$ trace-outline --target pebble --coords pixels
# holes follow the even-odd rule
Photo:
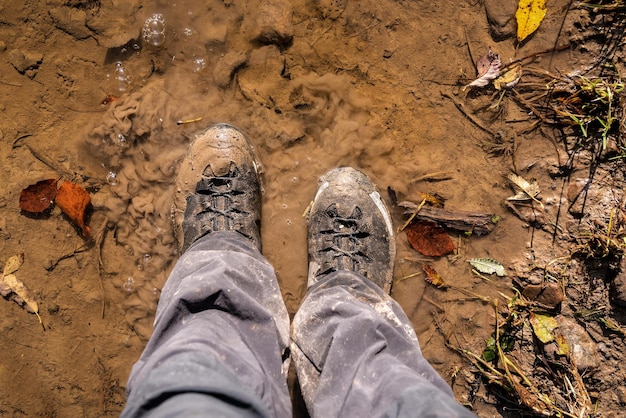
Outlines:
[[[253,35],[253,39],[263,44],[272,44],[280,46],[286,46],[292,41],[294,30],[292,20],[293,10],[291,4],[288,0],[268,0],[261,3],[254,20],[255,24]]]
[[[213,73],[213,77],[216,84],[220,87],[226,87],[231,83],[232,77],[236,69],[245,63],[247,59],[246,53],[242,51],[231,51],[225,55],[215,66]]]
[[[558,331],[564,335],[569,345],[569,349],[572,360],[577,367],[580,373],[588,373],[589,370],[596,369],[599,365],[599,359],[596,345],[587,333],[584,328],[573,319],[562,316],[558,316],[557,321],[559,325]]]
[[[24,74],[29,70],[37,69],[43,60],[43,56],[41,53],[30,51],[23,51],[16,49],[14,49],[9,52],[9,61],[19,73]]]
[[[518,4],[518,0],[484,0],[484,5],[487,17],[490,27],[491,35],[494,40],[499,41],[512,37],[516,35],[517,26],[515,16]]]
[[[72,36],[78,40],[87,38],[93,34],[86,25],[86,12],[77,8],[69,7],[58,7],[49,10],[49,14],[53,21],[56,27]]]
[[[525,287],[522,292],[525,297],[542,305],[551,310],[554,310],[558,308],[564,299],[564,295],[561,286],[557,283],[550,282],[543,284],[530,284]]]

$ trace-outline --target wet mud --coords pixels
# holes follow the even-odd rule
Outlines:
[[[491,256],[512,270],[541,252],[544,259],[560,258],[570,250],[553,245],[552,234],[531,228],[503,204],[512,192],[505,175],[515,169],[551,185],[550,173],[563,157],[552,139],[537,129],[516,138],[515,158],[489,155],[483,143],[491,137],[468,116],[491,104],[498,96],[475,94],[461,89],[476,76],[473,61],[491,48],[509,60],[548,50],[577,35],[580,12],[565,16],[567,1],[556,1],[536,35],[516,49],[508,19],[511,2],[327,1],[298,0],[246,1],[217,0],[176,2],[48,0],[0,4],[0,182],[0,261],[23,251],[26,261],[19,274],[39,300],[45,332],[34,317],[10,301],[0,300],[3,360],[0,364],[0,416],[116,416],[123,409],[125,380],[149,337],[159,293],[178,255],[171,217],[176,173],[195,132],[217,122],[227,122],[247,133],[263,168],[262,238],[264,253],[276,270],[287,309],[293,317],[306,291],[307,255],[305,213],[321,175],[336,166],[353,166],[369,174],[391,206],[386,191],[391,188],[399,200],[421,201],[419,192],[440,194],[446,198],[446,208],[498,215],[498,226],[489,235],[451,233],[457,249],[454,257],[426,258],[411,249],[403,232],[397,236],[398,255],[392,294],[410,317],[426,357],[452,386],[457,399],[483,416],[509,416],[483,389],[474,397],[476,381],[470,364],[447,347],[434,318],[444,322],[457,341],[479,352],[493,331],[494,309],[474,297],[430,287],[420,276],[405,279],[428,261],[448,282],[486,297],[498,298],[499,292],[510,293],[510,276],[487,281],[473,274],[466,259]],[[57,207],[43,220],[25,216],[18,208],[19,191],[41,179],[61,177],[83,185],[91,194],[93,209],[89,223],[95,240],[87,242]],[[573,48],[536,58],[535,66],[572,71],[588,62],[585,53]],[[518,134],[508,121],[525,115],[482,115],[482,123],[506,139]],[[561,196],[558,186],[546,186],[543,193],[548,215],[556,214]],[[436,172],[446,172],[445,180],[430,182],[415,179]],[[396,228],[406,220],[402,208],[392,208]],[[599,405],[608,408],[619,403],[616,395],[607,395]]]

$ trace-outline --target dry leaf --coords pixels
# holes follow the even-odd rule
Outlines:
[[[17,303],[23,302],[32,312],[36,314],[38,318],[40,323],[42,322],[41,318],[38,313],[39,310],[37,302],[34,299],[31,293],[21,281],[13,274],[9,274],[7,275],[3,275],[2,280],[6,286],[7,286],[16,294],[19,299],[15,299]]]
[[[445,203],[445,198],[435,193],[434,194],[428,193],[424,193],[420,192],[419,194],[424,201],[434,207],[441,208],[443,208]]]
[[[518,191],[514,196],[507,198],[507,200],[512,201],[524,201],[533,200],[540,204],[543,208],[543,205],[537,198],[540,192],[540,189],[535,179],[531,183],[524,178],[513,173],[511,173],[506,177],[517,187]]]
[[[568,341],[567,341],[566,337],[561,334],[557,334],[555,338],[556,344],[557,342],[558,349],[557,353],[560,355],[565,355],[565,356],[569,355],[570,350]]]
[[[454,251],[456,247],[444,229],[434,222],[424,221],[413,221],[406,229],[407,236],[410,244],[417,251],[427,256],[442,256],[450,253]]]
[[[478,77],[473,81],[462,89],[473,86],[474,87],[482,87],[488,85],[490,82],[498,77],[500,73],[501,63],[499,55],[494,53],[490,50],[487,55],[479,58],[476,63],[477,67]]]
[[[43,180],[29,186],[21,191],[19,201],[19,206],[21,210],[32,213],[42,213],[49,209],[52,205],[55,199],[57,192],[57,179],[46,179],[48,180]]]
[[[518,42],[522,41],[531,34],[537,30],[545,16],[547,12],[546,4],[546,0],[520,0],[518,6],[516,13],[517,29],[517,36]]]
[[[498,90],[514,88],[513,87],[517,84],[521,78],[522,74],[522,66],[519,62],[513,66],[509,68],[497,78],[493,82],[494,87]]]
[[[467,261],[480,272],[486,274],[495,274],[502,277],[506,275],[504,266],[496,260],[488,258],[474,258]]]
[[[85,213],[91,202],[89,193],[79,185],[72,183],[68,181],[64,181],[59,188],[56,198],[56,203],[67,216],[81,229],[82,233],[85,238],[90,238],[90,229],[85,223]]]
[[[20,253],[9,258],[5,263],[3,271],[3,275],[6,275],[11,274],[15,272],[20,268],[23,263],[24,259],[24,253]]]
[[[443,280],[437,271],[430,265],[424,263],[423,269],[426,274],[425,281],[439,288],[443,288],[447,287]]]
[[[551,316],[535,313],[531,311],[529,319],[536,337],[543,343],[546,344],[556,339],[552,333],[557,327],[558,329],[558,324],[555,318]]]

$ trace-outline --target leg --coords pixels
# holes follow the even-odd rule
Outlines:
[[[200,238],[180,259],[163,289],[156,316],[154,333],[141,357],[133,368],[127,388],[129,401],[123,416],[138,416],[150,411],[162,416],[169,415],[188,416],[195,411],[201,411],[207,416],[291,416],[291,408],[286,383],[286,363],[283,359],[288,344],[289,320],[278,286],[273,269],[249,240],[234,232],[216,232]]]
[[[309,215],[309,285],[307,295],[294,320],[292,342],[292,351],[305,402],[311,415],[315,417],[362,416],[475,416],[454,399],[450,388],[423,357],[413,328],[401,308],[387,293],[391,283],[395,253],[393,230],[388,212],[373,185],[362,173],[346,168],[331,171],[323,178]]]
[[[286,382],[288,360],[289,320],[273,269],[260,253],[260,184],[253,151],[248,139],[231,125],[213,125],[197,135],[178,173],[173,214],[176,234],[182,254],[163,289],[157,310],[154,333],[140,359],[133,368],[127,388],[128,403],[123,415],[129,417],[144,416],[291,416],[291,409]]]
[[[297,368],[304,399],[312,417],[364,416],[438,416],[453,417],[474,416],[471,412],[456,402],[449,387],[422,355],[416,335],[408,319],[398,304],[377,285],[357,273],[343,270],[335,272],[309,289],[306,297],[294,320],[292,354]]]

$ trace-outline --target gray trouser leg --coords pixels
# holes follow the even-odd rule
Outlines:
[[[294,320],[292,351],[303,396],[312,417],[379,417],[383,416],[440,417],[469,417],[474,415],[456,402],[449,387],[422,355],[416,335],[408,319],[398,304],[371,281],[351,271],[339,271],[330,274],[309,289],[307,295]]]
[[[291,405],[286,383],[287,362],[285,353],[289,343],[289,319],[273,269],[256,248],[247,239],[234,232],[218,232],[202,237],[181,256],[163,288],[156,314],[154,332],[138,362],[133,367],[127,387],[128,402],[122,417],[150,416],[246,416],[291,417]]]

